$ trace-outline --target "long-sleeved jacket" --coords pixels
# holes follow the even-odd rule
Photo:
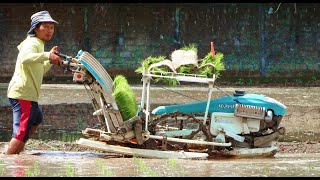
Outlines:
[[[8,86],[7,95],[9,98],[20,99],[38,102],[38,100],[40,93],[40,89],[43,79],[44,74],[49,70],[52,66],[49,61],[50,52],[44,52],[44,42],[37,37],[33,37],[27,36],[28,37],[17,46],[19,53],[17,59],[13,76]]]

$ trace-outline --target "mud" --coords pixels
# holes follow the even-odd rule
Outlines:
[[[63,177],[67,176],[86,177],[94,177],[98,176],[109,177],[147,177],[151,176],[164,177],[203,177],[207,176],[220,177],[290,177],[320,177],[320,152],[319,133],[320,106],[318,102],[320,87],[271,87],[267,88],[253,87],[221,87],[222,92],[216,89],[213,94],[213,98],[233,93],[235,89],[241,89],[249,93],[265,94],[287,105],[287,113],[283,120],[282,124],[286,129],[286,135],[272,144],[279,147],[278,153],[273,158],[246,159],[196,160],[170,159],[143,159],[128,157],[118,154],[107,153],[79,147],[74,143],[77,138],[67,138],[63,140],[50,140],[32,139],[27,142],[24,152],[18,155],[6,155],[0,154],[0,176],[17,177],[33,176],[44,177],[48,176]],[[49,105],[53,107],[63,104],[67,106],[71,104],[90,104],[91,102],[83,86],[72,84],[44,84],[41,90],[40,105]],[[164,104],[186,103],[206,99],[207,88],[203,86],[198,87],[188,86],[180,86],[175,88],[163,87],[151,87],[151,98],[153,107]],[[5,96],[5,91],[7,84],[0,84],[0,102],[2,107],[8,105]],[[134,85],[133,88],[139,102],[141,95],[141,85]],[[8,142],[0,142],[1,153]],[[39,135],[44,136],[40,133],[36,133],[35,136]]]
[[[250,93],[264,94],[281,102],[287,106],[287,114],[283,119],[282,124],[286,129],[286,134],[289,134],[284,139],[280,139],[280,141],[291,142],[303,142],[304,146],[309,148],[313,148],[315,144],[319,143],[318,136],[320,132],[320,104],[318,103],[320,87],[241,87],[236,86],[232,87],[219,87],[219,89],[214,89],[213,96],[212,98],[220,97],[228,94],[232,94],[237,89],[245,90],[245,92]],[[91,101],[83,85],[70,83],[72,84],[42,84],[41,93],[39,101],[39,105],[55,105],[86,104],[91,105]],[[165,104],[185,103],[206,100],[208,88],[199,83],[199,86],[181,85],[176,87],[158,86],[151,86],[151,101],[152,107]],[[1,106],[9,106],[6,96],[6,89],[8,84],[2,83],[4,84],[0,84],[0,99]],[[140,102],[141,96],[142,85],[131,85],[137,97],[137,101]],[[2,113],[1,116],[5,116]]]
[[[233,87],[219,87],[219,89],[214,89],[213,96],[212,98],[220,97],[228,94],[232,94],[237,89],[245,90],[248,93],[252,93],[263,94],[273,98],[281,102],[287,106],[287,115],[282,119],[282,124],[286,129],[286,135],[278,140],[280,147],[280,152],[300,153],[309,152],[315,153],[319,151],[319,141],[320,129],[320,105],[318,102],[320,87],[241,87],[235,86]],[[160,105],[166,104],[185,103],[206,100],[208,88],[199,83],[199,86],[181,85],[176,87],[158,86],[151,86],[151,103],[153,107]],[[91,102],[84,86],[79,84],[74,84],[43,84],[41,90],[41,95],[39,101],[39,105],[59,105],[64,104],[68,105],[73,104],[86,104],[91,105]],[[0,84],[0,96],[2,100],[1,105],[8,105],[5,95],[7,84]],[[137,101],[140,102],[142,85],[131,85],[137,97]]]
[[[24,152],[19,155],[0,155],[0,176],[7,177],[317,177],[320,175],[319,171],[320,167],[320,154],[316,153],[311,154],[305,153],[285,154],[277,154],[271,158],[260,158],[226,159],[204,160],[170,159],[150,159],[134,157],[120,157],[114,154],[91,152],[79,152],[49,151],[33,150]]]

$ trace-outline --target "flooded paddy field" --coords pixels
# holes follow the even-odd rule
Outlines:
[[[281,102],[287,106],[287,113],[280,124],[286,128],[286,133],[289,134],[288,139],[296,141],[298,137],[307,140],[314,141],[320,129],[320,105],[319,103],[320,87],[236,87],[219,87],[219,89],[214,88],[212,96],[212,99],[224,96],[227,94],[233,94],[235,90],[243,90],[247,93],[263,94],[273,98]],[[62,127],[54,127],[62,129],[74,125],[69,128],[78,128],[77,131],[80,132],[84,125],[90,126],[92,119],[97,119],[92,116],[92,108],[91,101],[84,86],[79,84],[44,84],[41,88],[41,92],[39,100],[39,104],[46,110],[47,116],[42,127],[52,129],[54,126],[63,125]],[[161,105],[175,104],[180,103],[187,103],[207,100],[208,87],[202,86],[195,86],[182,85],[175,87],[171,87],[151,86],[150,98],[151,100],[151,109]],[[6,97],[7,84],[3,83],[0,86],[0,108],[9,107],[9,103]],[[11,120],[10,109],[6,108],[6,114],[1,114],[0,118],[0,129],[3,127],[11,127]],[[137,101],[139,104],[141,97],[142,85],[131,85],[136,95]],[[4,120],[1,119],[4,115]],[[90,117],[90,122],[88,121]]]
[[[114,154],[85,152],[42,151],[33,150],[25,152],[19,155],[0,155],[0,176],[17,177],[41,177],[45,176],[66,177],[94,177],[98,176],[107,177],[209,177],[301,177],[316,177],[320,175],[320,154],[276,154],[273,158],[233,159],[194,160],[180,159],[150,159],[135,157],[121,157]]]
[[[170,177],[177,176],[188,177],[193,176],[197,177],[212,176],[225,177],[229,176],[242,177],[250,176],[267,177],[278,177],[282,176],[297,177],[309,176],[314,177],[320,176],[320,147],[319,143],[320,131],[320,109],[319,98],[320,87],[226,87],[221,87],[221,91],[215,88],[212,98],[224,96],[226,92],[231,95],[237,89],[244,90],[248,93],[264,94],[281,102],[287,106],[287,114],[281,123],[286,129],[286,134],[280,137],[276,143],[280,150],[273,158],[254,158],[195,160],[173,159],[150,159],[135,157],[131,157],[77,148],[74,142],[83,136],[80,129],[71,132],[62,130],[42,131],[46,128],[41,127],[27,146],[25,151],[19,155],[13,155],[7,156],[0,153],[0,176],[16,177],[21,176],[53,176],[57,177],[72,176],[80,176],[91,177],[95,176],[114,177],[142,177],[157,176]],[[52,107],[63,104],[67,105],[83,103],[90,104],[90,100],[85,89],[82,85],[65,85],[43,84],[39,105],[48,105]],[[175,88],[169,87],[151,87],[151,100],[154,107],[165,104],[170,104],[175,102],[184,103],[207,99],[207,87],[200,87],[180,86]],[[11,137],[10,128],[0,130],[0,151],[3,151],[4,147]],[[7,106],[8,102],[6,98],[6,84],[0,84],[0,106]],[[138,102],[141,96],[141,85],[133,86]],[[3,114],[0,114],[0,127],[2,122]],[[180,94],[172,92],[177,90]]]

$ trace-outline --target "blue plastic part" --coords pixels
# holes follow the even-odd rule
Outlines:
[[[264,95],[252,94],[246,94],[242,96],[235,96],[231,95],[233,98],[238,100],[242,104],[254,106],[263,107],[267,110],[272,109],[275,115],[280,115],[284,116],[286,113],[286,106],[278,101],[272,98],[268,97]],[[171,113],[175,112],[190,113],[204,113],[207,105],[207,101],[203,101],[201,102],[183,104],[164,106],[160,106],[156,108],[152,111],[152,114],[156,114],[158,115]],[[210,113],[215,112],[234,113],[235,106],[236,102],[228,96],[223,96],[225,97],[218,98],[210,101],[210,104],[208,112]]]
[[[93,75],[95,79],[97,79],[100,84],[110,93],[112,94],[112,92],[107,86],[101,78],[91,66],[83,60],[81,59],[79,59],[83,52],[84,51],[80,50],[79,51],[76,57],[76,58],[80,60],[80,61],[87,70],[89,70],[89,72]]]

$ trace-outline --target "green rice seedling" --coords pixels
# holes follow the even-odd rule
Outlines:
[[[146,163],[140,158],[135,156],[133,157],[134,165],[135,163],[138,168],[138,172],[139,172],[149,177],[158,177],[159,175],[160,174],[156,172],[147,167]]]
[[[187,50],[192,50],[196,52],[198,51],[198,49],[197,44],[193,43],[189,43],[191,44],[185,45],[181,48],[180,49],[180,50],[184,50],[189,51]]]
[[[197,68],[196,66],[192,64],[187,64],[189,65],[184,65],[179,67],[177,70],[178,73],[182,73],[189,74],[193,73]]]
[[[214,73],[217,79],[220,75],[220,72],[226,69],[225,68],[223,61],[222,62],[224,55],[221,53],[219,53],[215,54],[215,58],[213,60],[212,55],[212,54],[210,51],[205,57],[201,63],[200,62],[200,67],[197,73],[202,75],[206,75],[208,77],[212,77]],[[206,66],[209,64],[211,64],[215,67],[210,66]]]
[[[136,164],[138,168],[138,171],[141,172],[145,172],[147,169],[145,162],[140,158],[135,156],[134,155],[133,160],[134,164]]]
[[[35,161],[33,167],[34,176],[38,176],[40,174],[40,170],[38,161]]]
[[[40,172],[39,165],[38,161],[35,161],[32,167],[27,169],[26,172],[27,177],[35,177],[40,175]]]
[[[138,107],[135,94],[134,92],[128,83],[127,79],[123,76],[122,75],[118,75],[114,78],[114,82],[113,82],[115,90],[114,89],[113,97],[114,97],[119,109],[121,115],[124,121],[126,121],[135,116],[138,111]]]
[[[179,81],[175,79],[167,78],[154,77],[153,80],[157,83],[162,83],[166,85],[173,86],[177,86],[175,85],[179,84]],[[158,74],[159,76],[162,72],[162,74],[165,74],[172,71],[167,69],[170,69],[167,67],[158,67],[153,69],[156,69],[156,72],[153,72],[153,74]]]
[[[75,177],[75,168],[73,167],[72,166],[69,161],[66,166],[66,176],[69,177]]]
[[[160,56],[154,57],[150,56],[141,62],[141,66],[134,71],[137,73],[143,73],[144,70],[146,72],[147,70],[152,64],[160,62],[166,59],[166,56]],[[183,50],[187,50],[185,51],[192,50],[196,52],[198,51],[197,49],[197,45],[193,43],[190,44],[185,46],[180,49]],[[154,68],[154,71],[162,71],[157,68]],[[168,69],[165,69],[166,72],[170,72],[172,70]]]
[[[149,170],[145,173],[147,177],[159,177],[160,176],[158,172],[150,170]]]
[[[183,65],[179,67],[176,71],[179,73],[181,73],[190,74],[194,72],[197,68],[195,65],[191,64],[186,64],[188,65]],[[189,51],[195,51],[197,54],[198,49],[197,48],[197,44],[193,43],[186,45],[181,48],[180,49],[180,50]]]
[[[210,51],[201,62],[199,68],[191,64],[185,65],[180,66],[176,71],[179,73],[204,75],[210,78],[211,78],[214,74],[216,78],[220,77],[220,72],[226,69],[225,68],[225,67],[223,62],[222,62],[224,55],[221,53],[217,53],[213,59],[212,54]],[[150,56],[144,60],[141,64],[142,66],[138,68],[135,72],[140,73],[145,73],[150,66],[151,65],[162,61],[165,60],[165,56],[152,57]],[[178,80],[169,78],[154,77],[153,80],[156,82],[161,82],[167,85],[174,86],[178,84],[180,84]],[[163,67],[159,66],[161,67],[156,67],[151,70],[152,75],[153,74],[160,75],[165,74],[172,71],[169,67],[165,66]],[[191,50],[196,52],[198,51],[197,46],[196,44],[192,43],[190,44],[185,46],[179,49],[182,50],[188,51]]]
[[[186,172],[186,168],[185,170],[181,165],[180,167],[177,161],[177,159],[170,159],[167,161],[168,167],[169,165],[170,170],[172,170],[174,174],[174,176],[185,176]]]
[[[100,160],[98,160],[97,163],[97,167],[103,176],[108,177],[112,177],[114,176],[111,170],[106,166],[104,166],[103,162]]]
[[[176,159],[169,159],[169,167],[172,169],[176,169],[177,167],[177,163]]]
[[[29,177],[33,177],[33,173],[31,169],[27,169],[26,172],[26,176]]]
[[[165,60],[166,57],[165,56],[161,56],[155,57],[150,56],[141,62],[141,66],[136,69],[135,72],[137,73],[141,73],[142,75],[142,73],[147,71],[150,65],[151,65],[155,63],[161,62],[161,61]]]
[[[155,57],[150,56],[140,63],[143,66],[141,66],[134,71],[137,73],[146,73],[150,65],[163,61],[166,57],[165,56],[161,56]],[[161,82],[165,84],[170,86],[174,86],[178,84],[179,82],[175,79],[165,78],[157,77],[153,77],[154,82],[159,83]],[[151,73],[153,74],[160,75],[164,75],[168,73],[173,71],[168,67],[166,66],[158,66],[160,67],[155,67],[151,69]]]
[[[1,158],[0,160],[0,175],[1,177],[4,173],[6,169],[4,165],[4,162]]]

